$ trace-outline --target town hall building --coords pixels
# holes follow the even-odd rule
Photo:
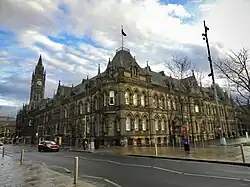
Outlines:
[[[154,144],[155,142],[160,145],[173,144],[177,143],[177,139],[181,139],[183,135],[183,127],[186,126],[188,131],[188,136],[190,141],[198,141],[218,138],[222,129],[224,137],[225,136],[231,136],[233,132],[236,133],[236,124],[234,118],[234,113],[231,100],[226,92],[223,92],[221,88],[217,87],[218,96],[220,105],[220,117],[222,128],[220,129],[216,112],[216,106],[212,87],[202,87],[198,84],[194,74],[182,79],[176,79],[169,76],[165,75],[164,71],[158,72],[152,71],[149,65],[144,68],[142,68],[131,54],[129,49],[122,47],[117,50],[113,59],[109,59],[105,71],[101,72],[99,67],[95,77],[83,79],[81,83],[75,86],[64,86],[59,80],[56,92],[52,98],[44,98],[46,79],[46,74],[41,55],[39,59],[32,76],[29,104],[23,106],[17,115],[17,135],[21,141],[36,143],[37,139],[58,140],[58,137],[63,145],[73,145],[80,144],[83,140],[91,141],[93,140],[105,145],[127,145],[140,146]]]

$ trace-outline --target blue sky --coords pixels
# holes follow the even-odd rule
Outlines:
[[[172,55],[187,56],[192,62],[193,68],[208,73],[206,50],[201,35],[203,31],[202,22],[205,18],[210,28],[209,35],[213,58],[221,57],[222,53],[230,49],[236,51],[244,47],[249,47],[250,43],[249,35],[250,31],[249,23],[243,21],[249,14],[250,3],[246,0],[219,0],[215,1],[199,0],[139,0],[65,0],[61,1],[47,0],[43,1],[27,0],[20,1],[10,0],[0,0],[0,7],[6,7],[0,10],[0,108],[0,115],[15,110],[29,100],[31,74],[41,53],[47,73],[46,97],[50,97],[56,88],[59,80],[65,85],[77,84],[87,76],[94,76],[97,72],[98,63],[102,64],[100,69],[104,72],[108,59],[115,55],[115,50],[120,47],[121,43],[120,29],[122,24],[127,35],[124,39],[124,45],[129,48],[141,66],[145,66],[147,60],[154,71],[159,71],[165,67],[164,63],[170,59]],[[208,84],[209,80],[203,80]]]

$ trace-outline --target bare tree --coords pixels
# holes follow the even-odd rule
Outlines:
[[[191,72],[191,63],[188,58],[189,57],[180,57],[172,56],[172,60],[167,62],[165,62],[165,64],[168,69],[173,75],[174,78],[182,79],[188,76]]]
[[[196,78],[199,83],[198,82],[199,86],[202,86],[202,82],[206,76],[206,74],[200,70],[198,69],[197,69],[193,70],[193,71]]]
[[[192,92],[190,88],[193,88],[197,86],[202,86],[202,80],[205,78],[206,74],[200,70],[195,68],[192,70],[193,63],[192,65],[191,61],[187,58],[189,57],[180,57],[172,56],[172,61],[166,62],[165,63],[165,64],[167,68],[173,76],[173,78],[181,79],[180,81],[176,81],[180,84],[179,86],[186,92]],[[184,112],[184,108],[190,101],[190,96],[188,95],[187,101],[185,100],[183,96],[180,95],[176,98],[178,98],[178,102],[180,106],[180,110],[181,111],[177,112],[170,111],[168,121],[169,119],[169,123],[172,122],[174,115],[181,116],[181,125],[183,126],[185,122]],[[191,125],[192,135],[192,140],[194,137],[192,117],[190,105],[189,106],[189,113],[191,121],[190,120]],[[196,80],[188,78],[188,77],[193,74],[195,76]]]
[[[234,92],[235,90],[237,94],[240,98],[241,99],[236,98],[236,100],[240,105],[244,105],[248,103],[250,96],[250,61],[249,50],[243,48],[242,50],[241,50],[237,53],[231,52],[231,54],[227,54],[228,58],[215,61],[214,60],[215,67],[221,78],[227,79],[230,87],[231,87]]]

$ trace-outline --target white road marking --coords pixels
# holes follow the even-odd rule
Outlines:
[[[155,169],[168,172],[179,174],[183,174],[183,172],[172,170],[164,168],[156,167],[152,167]]]
[[[213,178],[219,179],[234,180],[242,180],[239,178],[229,177],[219,176],[205,175],[201,174],[187,173],[182,173],[185,175],[198,177]]]
[[[106,182],[116,187],[122,187],[122,186],[108,179],[101,177],[86,175],[80,175],[83,177],[94,179],[104,180]]]
[[[122,187],[122,186],[114,182],[107,179],[104,179],[105,182],[106,180],[106,182],[111,184],[117,187]]]
[[[250,179],[243,179],[243,181],[250,182]]]
[[[114,163],[115,164],[121,165],[123,164],[115,161],[110,160],[106,160],[110,163]]]
[[[87,178],[97,179],[104,180],[102,177],[93,176],[87,175],[80,175]]]
[[[152,166],[145,165],[131,164],[124,164],[126,163],[122,164],[122,165],[127,166],[142,167],[147,168],[152,168]]]

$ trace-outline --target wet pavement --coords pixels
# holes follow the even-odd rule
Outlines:
[[[10,155],[6,155],[2,158],[0,158],[0,186],[9,187],[25,186],[26,187],[67,187],[74,186],[73,183],[73,178],[70,176],[65,175],[47,168],[44,164],[40,163],[34,163],[30,161],[24,161],[21,165],[18,160],[13,157],[10,156]],[[93,187],[95,186],[79,180],[78,185],[80,187]]]
[[[1,167],[0,172],[0,186],[6,186],[10,187],[14,186],[18,186],[23,183],[23,176],[21,171],[22,171],[21,167],[17,167],[17,162],[12,158],[8,156],[4,156],[4,158],[3,159],[1,154],[0,163]]]
[[[196,143],[195,145],[191,145],[191,150],[189,155],[186,154],[183,148],[183,144],[175,147],[157,147],[157,155],[160,156],[173,157],[177,157],[199,159],[217,160],[222,161],[242,162],[242,156],[240,148],[240,144],[247,142],[246,138],[239,138],[237,139],[233,139],[227,140],[228,146],[221,146],[215,139],[212,145],[211,141],[202,143],[203,142]],[[153,147],[116,147],[104,148],[98,149],[93,152],[98,153],[109,154],[122,155],[131,155],[131,154],[152,156],[156,154],[156,149],[153,145]],[[250,146],[244,146],[245,161],[250,163]],[[70,149],[70,151],[78,151],[80,152],[84,150],[80,149]],[[214,144],[217,142],[218,144]]]

